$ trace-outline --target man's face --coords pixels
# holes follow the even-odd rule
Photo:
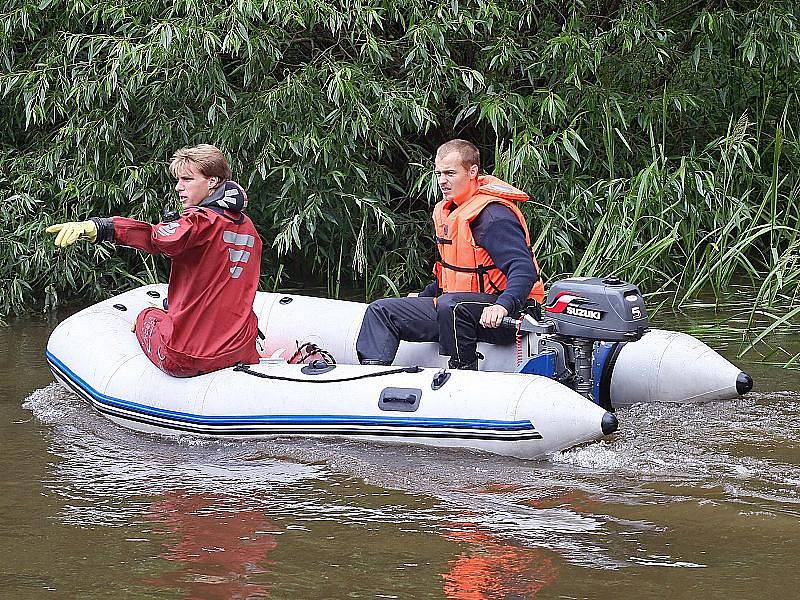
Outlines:
[[[196,206],[208,196],[211,189],[217,185],[218,181],[216,177],[209,178],[205,176],[193,165],[187,163],[178,173],[177,182],[175,188],[178,194],[183,207],[185,209],[192,206]]]
[[[478,165],[473,165],[468,169],[463,166],[462,159],[459,153],[451,152],[445,156],[437,155],[435,159],[435,174],[437,178],[437,182],[445,200],[452,201],[458,204],[472,196],[477,188]]]

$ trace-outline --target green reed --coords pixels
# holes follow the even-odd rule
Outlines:
[[[137,283],[165,278],[169,263],[132,252],[82,246],[58,253],[41,231],[51,222],[122,213],[154,221],[173,200],[165,163],[174,149],[187,144],[212,141],[231,155],[235,173],[252,195],[251,213],[265,241],[262,290],[320,286],[334,297],[357,287],[367,300],[417,289],[429,280],[433,251],[429,214],[437,194],[430,163],[437,144],[456,136],[473,139],[483,150],[485,168],[530,192],[533,200],[524,206],[542,268],[549,277],[615,273],[639,284],[647,294],[679,305],[707,290],[722,298],[733,281],[750,281],[756,290],[752,310],[775,306],[777,328],[796,322],[800,171],[797,135],[800,11],[794,2],[555,2],[380,0],[199,2],[8,0],[0,2],[0,195],[0,317],[53,307],[72,298],[101,298]]]

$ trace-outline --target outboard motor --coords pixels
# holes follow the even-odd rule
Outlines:
[[[611,409],[608,393],[602,394],[600,389],[602,376],[613,368],[613,360],[624,342],[638,341],[648,330],[648,320],[643,298],[637,287],[614,276],[609,276],[602,279],[594,277],[564,279],[553,284],[547,296],[543,314],[539,318],[526,314],[516,325],[522,331],[538,334],[538,351],[520,368],[520,372],[546,375],[554,378],[606,408]]]

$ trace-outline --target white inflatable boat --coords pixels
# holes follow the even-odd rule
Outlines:
[[[258,365],[227,369],[188,379],[171,378],[155,368],[143,354],[131,329],[137,314],[147,306],[160,306],[167,293],[165,284],[141,287],[94,305],[61,322],[48,341],[47,358],[55,377],[110,419],[126,427],[147,432],[228,437],[291,435],[352,437],[392,442],[470,448],[521,458],[539,458],[613,433],[618,427],[611,405],[643,401],[690,401],[723,399],[736,396],[740,371],[696,339],[677,333],[650,331],[637,341],[607,343],[604,352],[595,351],[594,380],[588,375],[574,384],[574,365],[557,352],[569,340],[523,326],[517,347],[478,345],[483,357],[480,371],[445,371],[446,357],[439,356],[437,344],[402,343],[393,367],[358,366],[354,347],[366,304],[282,294],[258,293],[254,305],[269,357]],[[286,359],[304,344],[313,344],[332,355],[337,364],[287,364]],[[716,375],[701,386],[691,374]],[[689,381],[680,387],[670,380],[679,373]],[[540,365],[555,365],[550,371]]]
[[[575,364],[576,349],[581,341],[596,346],[588,349],[591,373],[584,376],[585,395],[592,395],[595,402],[609,410],[641,402],[691,403],[728,400],[741,396],[752,389],[752,379],[703,342],[687,334],[649,328],[643,298],[635,286],[612,277],[602,280],[595,278],[575,278],[560,280],[550,287],[542,320],[556,327],[542,327],[529,318],[522,323],[519,345],[499,346],[479,342],[479,370],[486,371],[539,373],[573,386],[580,366]],[[331,352],[338,363],[357,364],[356,342],[367,304],[285,294],[259,293],[255,305],[261,331],[265,333],[267,353],[291,354],[301,343],[312,343]],[[393,364],[446,368],[449,357],[439,355],[438,343],[402,343]],[[549,355],[552,368],[536,368]]]

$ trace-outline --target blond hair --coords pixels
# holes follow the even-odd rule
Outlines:
[[[173,176],[178,177],[180,172],[188,165],[195,166],[203,176],[208,178],[215,177],[219,179],[220,183],[231,179],[232,173],[228,161],[222,152],[214,146],[209,144],[200,144],[195,146],[183,148],[175,152],[170,161],[169,169]]]
[[[437,157],[444,157],[453,152],[459,153],[461,160],[463,168],[469,169],[472,165],[477,165],[480,172],[480,153],[477,147],[471,142],[461,139],[453,139],[439,146],[436,153]]]

